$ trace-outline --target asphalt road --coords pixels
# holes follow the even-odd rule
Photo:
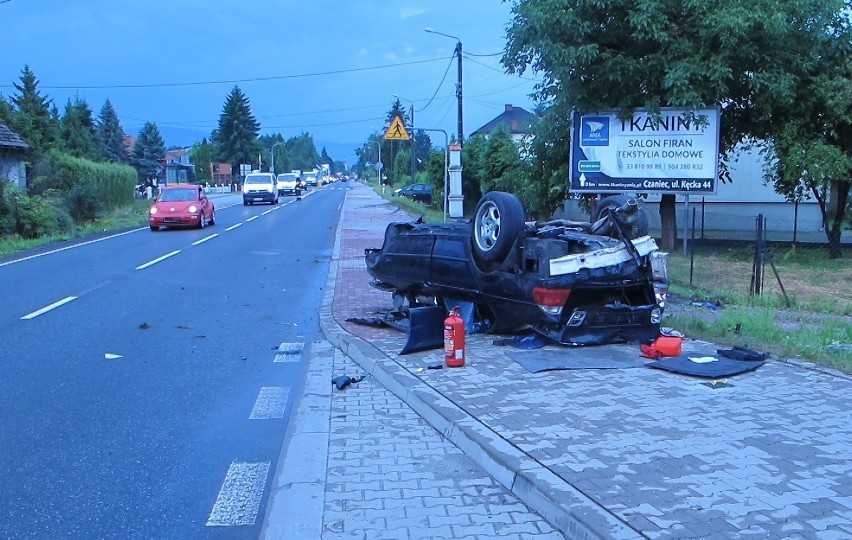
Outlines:
[[[203,230],[139,230],[0,264],[0,487],[0,537],[7,538],[257,538],[294,397],[301,395],[305,375],[302,363],[283,361],[274,349],[281,344],[311,344],[319,335],[318,315],[343,194],[338,185],[313,191],[301,201],[286,196],[278,206],[258,205],[244,208],[238,195],[216,198],[216,224]]]

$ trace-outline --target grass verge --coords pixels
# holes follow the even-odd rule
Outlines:
[[[104,214],[94,221],[78,226],[72,231],[61,234],[48,236],[32,239],[25,239],[15,235],[7,237],[0,237],[0,257],[54,243],[67,241],[99,233],[133,227],[141,227],[147,225],[147,210],[150,205],[150,201],[144,200],[135,200],[131,204]]]

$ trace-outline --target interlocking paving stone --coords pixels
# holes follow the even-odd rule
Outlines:
[[[424,366],[443,360],[441,350],[399,355],[406,336],[392,329],[367,327],[345,322],[348,317],[368,315],[390,307],[390,295],[369,287],[370,278],[363,265],[364,247],[380,247],[387,222],[408,220],[388,204],[368,204],[369,195],[344,204],[338,269],[332,311],[341,328],[385,353],[385,361],[402,367],[455,404],[615,515],[649,538],[676,538],[748,536],[812,538],[850,533],[852,502],[852,377],[801,362],[770,361],[755,371],[731,379],[728,387],[711,389],[702,380],[647,369],[554,371],[531,374],[507,357],[503,349],[492,344],[494,336],[469,335],[464,368],[425,371]],[[683,343],[686,354],[705,355],[722,346],[688,339]],[[634,345],[605,346],[615,355],[634,357],[639,353]],[[655,512],[639,516],[629,511],[652,506]],[[582,348],[566,349],[566,354],[582,354]]]

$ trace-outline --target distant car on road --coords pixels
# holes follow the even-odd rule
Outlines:
[[[308,187],[317,187],[318,183],[317,176],[315,173],[303,173],[303,179]]]
[[[214,203],[205,195],[201,186],[190,184],[176,184],[161,188],[160,192],[149,209],[149,226],[152,231],[159,231],[162,226],[169,227],[192,227],[203,228],[207,225],[215,225],[215,212]]]
[[[433,187],[428,184],[418,183],[416,184],[412,184],[401,189],[395,190],[394,194],[398,196],[407,198],[411,200],[428,204],[432,204],[432,199]]]
[[[297,196],[301,196],[301,186],[299,177],[294,173],[282,173],[277,176],[278,194],[279,196],[287,194],[292,194]]]
[[[271,173],[253,172],[246,176],[243,185],[243,202],[244,206],[251,205],[257,202],[267,202],[273,205],[277,205],[279,201],[276,179],[275,175]]]

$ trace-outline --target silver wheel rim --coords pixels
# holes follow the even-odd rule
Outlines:
[[[487,201],[479,210],[476,221],[475,232],[475,239],[478,247],[481,251],[486,252],[493,249],[500,234],[500,223],[501,219],[499,210],[496,204]]]

